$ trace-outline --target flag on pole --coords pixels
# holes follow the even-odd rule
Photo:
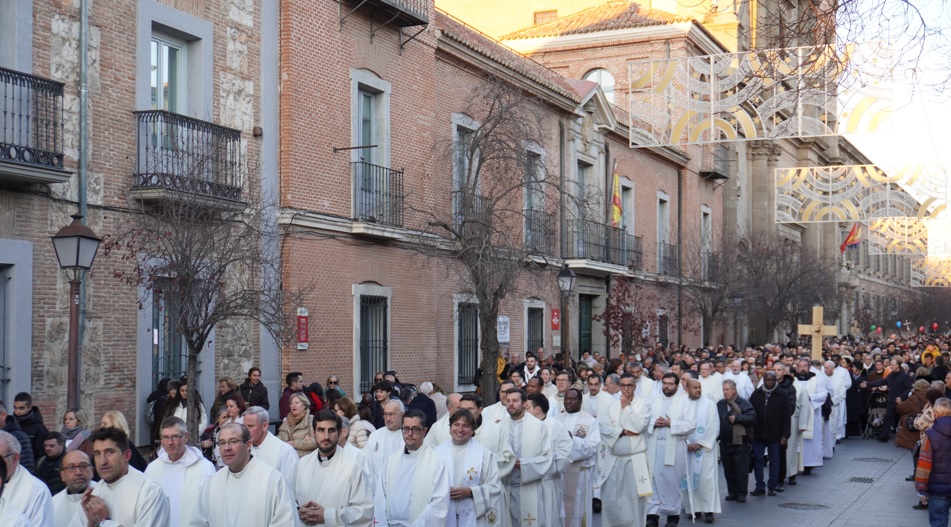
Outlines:
[[[847,247],[857,246],[861,242],[860,235],[859,224],[855,223],[853,226],[845,240],[840,247],[840,253],[844,253]]]
[[[614,174],[611,213],[611,220],[610,225],[613,227],[619,227],[622,217],[622,212],[621,193],[618,169],[618,162],[615,160],[614,169]]]

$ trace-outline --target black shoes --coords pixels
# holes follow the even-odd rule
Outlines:
[[[776,496],[776,490],[769,490],[768,492],[768,496]]]
[[[714,515],[712,512],[708,512],[706,513],[705,514],[705,522],[708,523],[714,523],[715,519],[714,520]]]
[[[784,490],[785,490],[783,485],[779,485],[775,490],[777,491],[775,492],[784,492]]]
[[[646,519],[646,523],[645,526],[648,527],[659,527],[659,515],[647,515]]]
[[[766,491],[763,489],[756,489],[750,493],[750,496],[761,496],[766,494]]]
[[[905,480],[906,481],[910,482],[915,480],[915,476],[913,475],[906,477]]]
[[[727,495],[724,499],[724,501],[735,501],[737,500],[737,496],[735,495]]]
[[[594,513],[600,513],[602,509],[602,506],[601,499],[597,498],[594,498],[593,501],[592,505],[592,509]]]
[[[672,515],[667,517],[667,521],[665,525],[665,527],[677,527],[679,526],[679,522],[680,516],[678,515]]]
[[[736,499],[737,503],[746,503],[747,499],[746,496],[737,496]]]
[[[803,471],[803,475],[807,475],[807,476],[812,474],[813,467],[805,467]]]
[[[794,486],[797,485],[796,475],[788,478],[788,483],[790,486]]]

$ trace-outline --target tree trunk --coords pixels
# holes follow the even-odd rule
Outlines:
[[[198,345],[196,350],[192,342],[188,341],[188,345],[189,351],[188,355],[187,374],[187,389],[188,397],[186,405],[187,409],[187,420],[186,424],[188,431],[188,444],[191,446],[199,446],[200,438],[203,431],[199,429],[200,423],[200,415],[201,409],[199,403],[199,395],[197,377],[197,365],[202,346]]]
[[[499,352],[498,331],[498,316],[497,309],[490,305],[484,306],[480,304],[479,310],[480,326],[480,349],[482,353],[481,367],[482,371],[481,384],[483,400],[485,407],[497,401],[499,382],[497,370]]]

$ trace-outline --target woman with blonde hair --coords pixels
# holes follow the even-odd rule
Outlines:
[[[132,453],[130,461],[130,465],[136,469],[144,472],[148,464],[145,459],[138,450],[133,443],[130,429],[126,418],[120,411],[114,410],[110,410],[103,415],[100,421],[100,428],[116,428],[122,430],[130,439],[130,449]]]
[[[226,399],[233,394],[239,394],[239,387],[235,380],[230,377],[225,376],[218,379],[218,388],[216,397],[212,405],[210,415],[215,416],[217,415],[217,409],[225,404]]]
[[[309,413],[310,403],[309,398],[302,392],[297,392],[292,395],[289,402],[290,410],[279,428],[278,437],[295,448],[300,458],[312,452],[318,447],[313,427],[313,415]]]
[[[78,407],[69,409],[64,415],[61,432],[66,438],[66,453],[76,450],[84,451],[92,457],[92,446],[88,439],[91,433],[89,426],[89,419],[88,414],[81,408]]]

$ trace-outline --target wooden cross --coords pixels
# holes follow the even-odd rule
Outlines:
[[[524,520],[529,526],[530,527],[534,524],[533,523],[537,521],[535,518],[532,518],[531,514],[528,514],[526,518],[524,518]]]
[[[803,324],[798,325],[798,333],[801,335],[810,335],[811,340],[812,360],[822,360],[822,342],[824,336],[835,336],[838,329],[834,326],[823,325],[823,306],[814,306],[812,314],[812,324],[809,325]]]

